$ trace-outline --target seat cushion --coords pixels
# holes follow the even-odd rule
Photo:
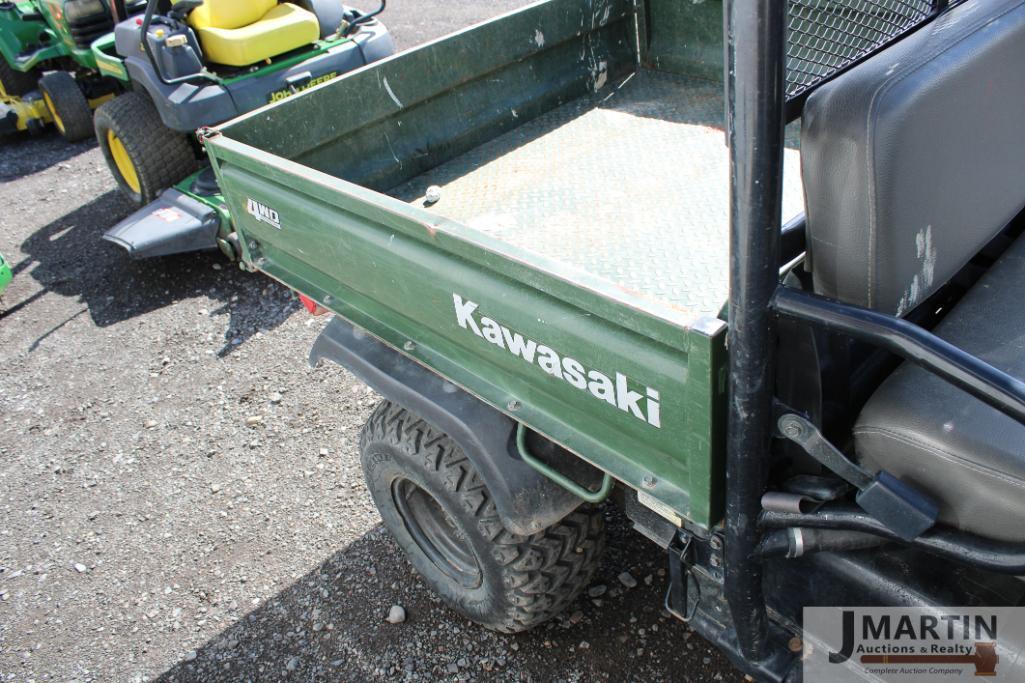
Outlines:
[[[320,31],[316,16],[310,12],[290,3],[273,6],[259,21],[234,29],[209,27],[196,29],[206,61],[232,66],[247,66],[315,42],[319,39]]]
[[[222,29],[237,29],[257,22],[277,5],[277,0],[248,0],[241,2],[237,0],[204,0],[203,4],[191,12],[188,19],[190,25],[195,29],[217,28]]]
[[[808,261],[816,293],[850,303],[902,316],[943,285],[1025,206],[1025,68],[1025,0],[968,0],[813,92],[805,106],[802,118],[801,154],[807,211]]]
[[[863,464],[873,471],[881,467],[907,481],[918,484],[941,502],[941,521],[995,539],[1025,541],[1025,427],[973,397],[906,361],[883,383],[863,409],[854,430],[857,453]],[[1015,377],[1025,379],[1025,239],[1019,238],[935,329],[936,335]]]

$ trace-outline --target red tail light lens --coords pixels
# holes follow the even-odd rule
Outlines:
[[[306,295],[300,293],[299,298],[305,309],[313,316],[318,316],[328,312],[328,310]]]

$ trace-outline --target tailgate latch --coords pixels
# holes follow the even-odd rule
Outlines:
[[[695,577],[694,584],[697,588],[697,599],[693,600],[693,605],[689,605],[688,589],[692,576],[693,559],[692,536],[681,529],[675,536],[668,549],[669,571],[669,586],[665,597],[664,606],[669,613],[684,622],[689,622],[695,614],[700,602],[700,588]]]

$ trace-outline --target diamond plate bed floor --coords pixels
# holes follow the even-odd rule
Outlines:
[[[724,104],[721,85],[653,71],[644,70],[595,96],[572,101],[392,190],[389,194],[423,207],[426,187],[441,186],[441,200],[428,209],[506,242],[605,279],[630,292],[694,316],[717,315],[728,297],[728,157],[722,125]],[[785,163],[784,218],[794,216],[804,208],[796,144],[788,144]]]

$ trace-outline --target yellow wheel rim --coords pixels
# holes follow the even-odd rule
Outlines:
[[[61,118],[58,114],[50,95],[44,91],[43,96],[44,101],[53,119],[56,126],[61,134],[65,134],[65,127]]]
[[[125,182],[135,193],[141,193],[141,186],[136,169],[123,143],[112,130],[108,130],[107,135],[107,141],[110,152],[118,171]]]

